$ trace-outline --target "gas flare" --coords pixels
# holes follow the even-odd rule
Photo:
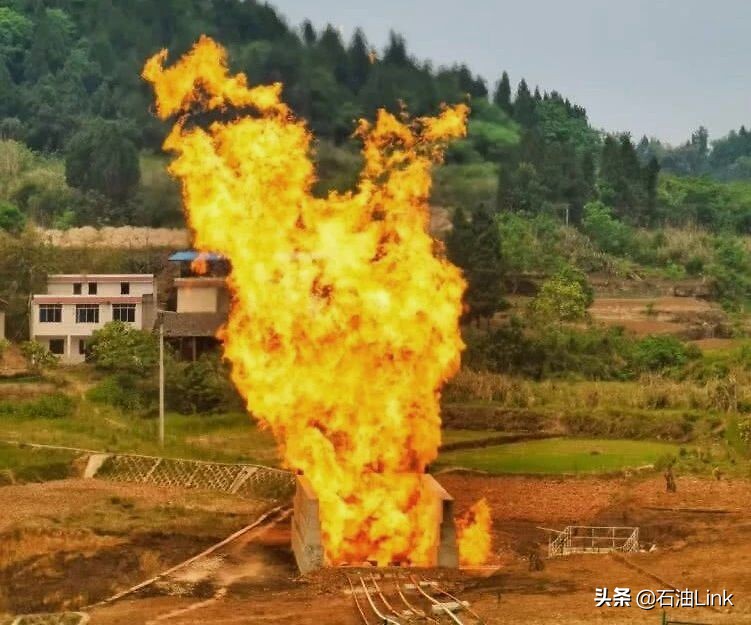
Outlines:
[[[304,472],[318,495],[327,562],[331,564],[361,562],[427,564],[437,539],[438,503],[422,488],[419,476],[436,456],[440,440],[439,392],[443,383],[458,369],[462,344],[458,324],[465,285],[459,270],[441,256],[441,246],[427,234],[431,165],[440,160],[446,140],[465,135],[467,106],[445,107],[438,116],[406,120],[381,110],[373,124],[360,120],[355,134],[362,140],[365,163],[355,192],[331,193],[324,200],[311,195],[314,171],[310,158],[311,134],[281,100],[282,84],[250,87],[244,74],[228,75],[225,49],[204,35],[189,53],[170,68],[165,68],[166,50],[147,61],[142,76],[154,85],[158,117],[177,119],[163,147],[177,155],[169,170],[181,180],[186,210],[197,248],[217,252],[230,259],[232,268],[228,281],[233,294],[232,312],[222,334],[225,356],[232,364],[232,380],[246,400],[249,411],[276,435],[286,467]],[[199,125],[194,114],[213,112],[221,119]]]
[[[484,498],[474,504],[463,517],[457,520],[458,543],[460,560],[463,564],[472,565],[481,565],[486,561],[491,547],[491,516],[488,501]]]

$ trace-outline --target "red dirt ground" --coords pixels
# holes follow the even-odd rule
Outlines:
[[[704,608],[669,610],[670,617],[703,624],[751,624],[751,546],[751,517],[747,505],[751,492],[751,480],[723,481],[678,477],[678,493],[665,494],[663,477],[633,478],[573,478],[491,477],[451,473],[438,478],[456,498],[459,512],[482,495],[488,498],[493,512],[494,552],[500,567],[471,572],[427,573],[428,577],[441,579],[443,586],[468,600],[488,625],[522,622],[531,625],[588,624],[659,624],[659,611],[643,611],[637,608],[594,608],[595,587],[630,587],[634,594],[641,589],[657,590],[668,587],[733,592],[736,607],[729,611]],[[92,609],[92,623],[106,625],[165,622],[179,624],[246,624],[355,625],[362,622],[349,595],[345,594],[346,581],[343,570],[331,570],[298,580],[288,546],[289,525],[281,524],[231,548],[206,570],[187,574],[202,591],[183,597],[179,578],[151,592]],[[536,526],[558,529],[570,523],[639,525],[643,544],[656,550],[621,557],[613,555],[589,555],[545,560],[545,570],[530,572],[527,557],[533,549],[543,554],[547,542],[546,533]]]

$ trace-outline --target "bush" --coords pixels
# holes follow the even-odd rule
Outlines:
[[[610,208],[601,202],[595,201],[587,204],[584,208],[584,215],[582,221],[582,229],[597,245],[602,251],[621,256],[628,255],[635,247],[634,233],[631,228],[614,217]]]
[[[626,335],[621,328],[608,328],[590,327],[585,329],[542,323],[523,322],[515,316],[510,323],[485,334],[466,330],[464,338],[467,346],[463,359],[464,366],[495,372],[529,376],[538,379],[549,377],[575,376],[591,379],[627,379],[634,376],[633,359],[633,339]]]
[[[597,438],[618,438],[640,440],[644,439],[683,440],[689,438],[693,431],[693,420],[691,414],[671,415],[647,413],[639,414],[624,414],[618,413],[607,415],[594,415],[589,412],[583,413],[575,412],[564,414],[560,420],[570,435]]]
[[[26,221],[25,215],[14,205],[0,200],[0,228],[8,232],[16,233],[22,230]]]
[[[751,419],[746,418],[745,420],[739,421],[737,427],[739,436],[743,442],[747,445],[751,445]]]
[[[57,365],[59,358],[54,354],[52,354],[46,346],[36,341],[28,341],[21,344],[21,351],[26,360],[28,365],[31,370],[38,373],[48,368],[51,368]]]
[[[688,361],[700,357],[701,351],[695,346],[686,344],[674,336],[666,335],[651,335],[637,342],[634,352],[634,362],[638,370],[648,372],[657,372],[685,365]]]
[[[723,238],[716,240],[713,259],[706,272],[711,279],[714,297],[720,300],[727,309],[738,310],[751,295],[751,256],[740,239],[732,238]]]
[[[92,360],[97,367],[105,370],[134,373],[145,374],[154,369],[158,364],[159,351],[158,340],[151,332],[137,329],[123,322],[113,321],[93,333],[89,348]]]
[[[544,320],[557,322],[582,320],[586,315],[587,307],[593,302],[593,295],[585,277],[571,268],[568,268],[560,271],[543,283],[537,296],[532,303],[532,311]]]
[[[55,419],[69,417],[74,411],[76,404],[73,398],[62,393],[54,393],[54,394],[42,396],[36,399],[22,402],[14,401],[4,401],[0,402],[0,414],[17,416],[23,418],[53,418]]]
[[[150,409],[155,403],[158,390],[152,378],[144,379],[128,373],[119,373],[107,377],[87,392],[87,399],[94,402],[113,406],[123,410],[134,411]]]
[[[236,391],[229,378],[228,370],[218,356],[206,354],[194,362],[170,362],[167,373],[166,388],[166,401],[171,409],[186,414],[241,408],[242,403]]]

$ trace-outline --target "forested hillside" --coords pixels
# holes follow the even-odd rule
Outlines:
[[[432,204],[447,209],[456,226],[447,246],[453,259],[465,269],[477,293],[520,274],[535,272],[551,275],[563,267],[616,274],[656,272],[672,277],[710,277],[717,298],[737,304],[751,294],[751,282],[741,271],[751,260],[739,237],[751,232],[751,164],[751,138],[745,128],[713,143],[702,128],[684,145],[672,148],[652,138],[635,142],[629,134],[606,134],[590,126],[585,108],[544,85],[535,87],[516,75],[512,81],[498,59],[499,77],[490,85],[464,65],[437,68],[411,55],[404,39],[393,33],[385,48],[376,50],[361,31],[345,42],[332,26],[318,32],[310,23],[289,26],[272,7],[251,1],[147,0],[4,0],[0,8],[0,227],[13,233],[28,223],[61,228],[78,225],[182,225],[179,191],[165,171],[160,146],[167,128],[151,114],[151,95],[139,75],[144,59],[165,46],[177,58],[204,32],[228,47],[232,69],[245,72],[252,82],[282,81],[285,98],[315,132],[319,178],[317,192],[353,187],[360,165],[357,143],[351,138],[355,118],[372,116],[379,107],[418,115],[435,112],[441,104],[467,101],[472,108],[468,137],[450,147],[445,164],[436,170]],[[472,309],[489,313],[502,305],[501,286],[497,294]]]

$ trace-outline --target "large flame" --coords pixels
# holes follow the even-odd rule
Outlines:
[[[365,165],[355,193],[331,193],[325,200],[312,197],[313,167],[309,158],[311,135],[281,100],[281,84],[249,87],[244,74],[228,75],[225,49],[204,36],[189,53],[170,69],[164,69],[165,50],[148,61],[142,75],[154,85],[158,116],[178,118],[163,147],[177,154],[169,170],[182,181],[184,199],[197,248],[221,253],[231,260],[232,311],[223,334],[225,356],[232,362],[232,378],[255,416],[270,427],[280,444],[286,466],[306,474],[318,496],[327,561],[428,564],[437,541],[438,502],[423,487],[419,476],[436,456],[440,440],[439,389],[458,367],[462,345],[458,325],[465,285],[458,269],[440,257],[440,247],[427,233],[431,164],[441,158],[444,141],[465,135],[466,105],[445,108],[439,116],[407,122],[381,110],[374,125],[361,120],[356,132],[364,144]],[[204,127],[192,123],[195,111],[215,111],[225,117]]]
[[[457,520],[458,544],[460,558],[463,564],[472,565],[482,565],[486,560],[491,548],[491,519],[490,508],[487,500],[483,498],[474,504],[463,517]]]

